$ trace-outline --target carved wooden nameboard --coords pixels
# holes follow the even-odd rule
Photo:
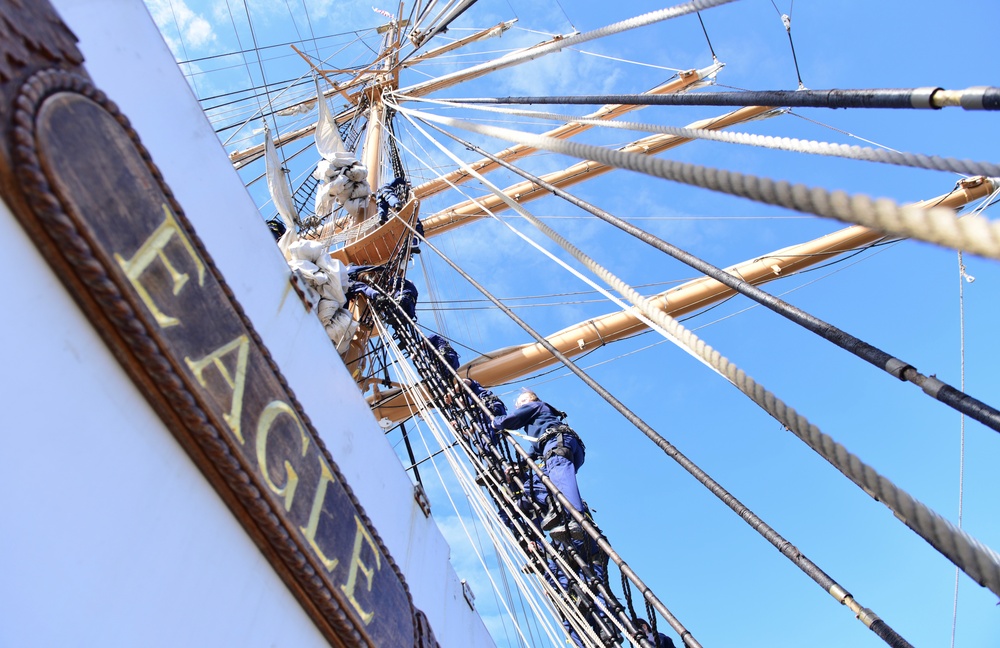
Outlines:
[[[0,154],[0,187],[4,199],[140,390],[221,496],[333,646],[437,646],[424,614],[414,608],[405,580],[312,425],[126,118],[89,80],[74,36],[46,0],[0,0],[0,117],[4,134]]]

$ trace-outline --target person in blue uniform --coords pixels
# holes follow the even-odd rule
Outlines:
[[[427,337],[427,341],[432,347],[438,351],[452,369],[457,371],[459,367],[459,355],[450,344],[448,340],[435,333]]]
[[[607,604],[604,595],[595,587],[594,593],[583,591],[577,580],[568,578],[561,564],[549,554],[547,561],[549,569],[555,580],[548,573],[544,574],[546,580],[562,589],[576,605],[581,614],[605,645],[618,645],[622,642],[620,634],[601,608]],[[555,543],[556,550],[563,555],[569,565],[576,565],[575,571],[583,582],[600,582],[607,585],[606,577],[608,556],[590,536]],[[563,624],[573,644],[582,648],[587,645],[570,623],[564,616]],[[575,559],[581,559],[588,567],[585,571]],[[583,513],[593,523],[588,509]],[[569,556],[570,550],[575,554],[576,558]],[[596,602],[591,598],[596,596]]]
[[[379,224],[383,224],[388,221],[389,210],[397,211],[403,203],[403,198],[408,193],[409,187],[405,179],[401,177],[396,177],[389,183],[381,187],[376,194],[376,200],[379,218]]]
[[[585,509],[579,490],[576,474],[585,461],[585,447],[576,432],[562,421],[567,415],[540,399],[531,390],[524,390],[515,401],[515,409],[506,415],[496,417],[492,422],[493,428],[510,430],[522,428],[528,436],[534,438],[530,451],[533,458],[542,458],[545,473],[576,510],[582,513]],[[576,521],[560,513],[553,502],[548,502],[549,511],[542,522],[543,529],[548,531],[554,540],[565,541],[569,535],[578,538],[583,537],[583,530]],[[535,490],[535,500],[544,505],[549,495],[544,488]]]
[[[415,285],[409,280],[401,276],[397,276],[392,281],[390,288],[387,292],[391,299],[397,303],[402,311],[414,322],[417,318],[415,308],[419,293]],[[383,299],[383,294],[364,281],[360,280],[352,280],[349,285],[348,296],[357,293],[365,295],[371,303],[375,304]]]

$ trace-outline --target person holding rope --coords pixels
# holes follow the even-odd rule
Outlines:
[[[532,391],[524,389],[515,402],[515,409],[508,414],[494,418],[492,422],[493,428],[510,430],[521,428],[532,438],[531,453],[532,457],[543,461],[544,472],[577,511],[583,513],[585,509],[579,490],[576,474],[585,461],[585,446],[575,431],[562,421],[567,415],[542,400]],[[548,511],[542,521],[542,527],[556,541],[565,542],[569,537],[583,538],[583,529],[574,519],[560,512],[555,503],[549,499],[547,490],[543,487],[535,490],[535,498],[543,507],[548,499]]]

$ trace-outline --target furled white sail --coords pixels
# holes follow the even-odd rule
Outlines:
[[[269,191],[275,206],[285,225],[287,231],[295,232],[295,227],[297,210],[294,205],[289,185],[286,179],[269,129],[265,126],[265,150],[266,172]]]
[[[313,76],[316,87],[318,118],[316,127],[315,140],[316,147],[320,155],[326,160],[337,163],[342,166],[347,165],[354,160],[353,154],[349,153],[341,137],[335,121],[330,111],[319,85],[318,77]]]
[[[318,77],[313,77],[316,84],[318,115],[315,138],[315,145],[322,159],[318,163],[313,175],[321,184],[316,191],[314,214],[321,218],[330,214],[337,205],[342,206],[352,217],[357,218],[361,214],[368,202],[371,191],[367,181],[367,168],[360,164],[344,144],[319,85]]]

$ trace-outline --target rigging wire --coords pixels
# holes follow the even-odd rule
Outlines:
[[[247,0],[242,0],[249,26],[254,50],[262,78],[262,82],[264,86],[264,91],[267,106],[272,109],[272,121],[275,133],[280,133],[276,120],[273,115],[273,110],[270,92],[267,86],[267,80],[260,54],[251,16],[249,10]],[[260,98],[260,94],[254,94],[259,104]],[[284,167],[285,161],[283,157],[282,163]],[[259,108],[263,111],[263,106]]]
[[[972,577],[996,593],[1000,593],[1000,556],[962,531],[955,528],[943,518],[880,475],[756,382],[662,311],[650,308],[649,302],[637,294],[628,298],[647,316],[657,322],[699,355],[754,401],[859,486],[885,504],[905,523]],[[612,395],[578,368],[547,340],[531,331],[531,335],[552,355],[561,361],[620,411],[659,445],[667,441],[631,412]],[[572,254],[620,291],[629,290],[624,284],[592,262],[574,248]],[[890,636],[902,639],[879,619],[875,621],[858,615],[873,632],[886,639]],[[509,318],[518,318],[513,312],[494,300]],[[541,223],[535,224],[544,231],[548,229]]]
[[[315,34],[306,2],[305,0],[301,0],[311,38],[311,42],[315,51],[317,60],[322,58],[319,47],[318,41]]]
[[[778,8],[774,0],[770,0],[779,16],[786,31],[788,38],[798,81],[798,87],[800,90],[805,88],[801,76],[796,56],[791,30],[792,21],[791,16],[794,6],[794,0],[792,0],[788,14],[783,14]]]
[[[910,382],[919,387],[929,396],[1000,433],[1000,411],[932,376],[927,376],[917,371],[915,367],[814,316],[699,258],[574,196],[456,136],[450,136],[471,150],[490,158],[495,162],[595,216],[741,294],[891,375],[901,380]]]
[[[707,29],[702,18],[700,11],[696,13],[708,46],[712,57],[713,61],[717,62],[718,58],[715,52],[708,34]]]
[[[962,252],[958,250],[957,257],[959,274],[958,279],[959,340],[960,384],[964,391],[966,374],[965,361],[965,322],[964,283],[972,278],[966,272]],[[963,414],[960,418],[958,488],[958,502],[956,526],[961,530],[963,523],[964,485],[965,450],[965,418]],[[960,571],[956,566],[953,605],[953,615],[951,633],[951,646],[954,648],[956,635],[960,576]]]
[[[510,109],[499,109],[447,100],[401,97],[421,102],[458,108],[469,108],[495,113],[515,115],[564,123],[577,123],[602,128],[625,130],[671,135],[688,139],[697,139],[793,152],[836,157],[933,170],[954,172],[964,176],[971,175],[1000,176],[1000,165],[988,162],[973,162],[968,160],[897,151],[885,148],[878,149],[794,138],[767,136],[749,133],[716,131],[700,128],[673,127],[618,120],[612,121],[569,116],[556,113]]]
[[[260,47],[259,50],[247,49],[243,49],[240,43],[240,50],[232,51],[190,59],[178,61],[179,65],[195,63],[213,60],[241,54],[245,54],[256,51],[261,52],[272,49],[282,49],[291,45],[303,44],[309,41],[305,40],[289,41]],[[355,35],[357,40],[373,33],[376,29],[366,29],[362,30],[351,30],[347,31],[314,38],[313,40],[317,41],[337,38],[351,34]],[[286,58],[283,55],[279,58]]]
[[[169,0],[169,6],[174,25],[178,34],[178,41],[185,58],[187,58],[187,54],[184,36],[178,20],[173,0]],[[196,95],[198,94],[196,86],[194,89]],[[182,62],[178,62],[179,67]],[[193,78],[191,83],[194,85]]]
[[[424,119],[586,160],[597,162],[727,194],[864,226],[893,235],[912,238],[954,249],[960,249],[994,259],[1000,259],[1000,223],[969,217],[958,219],[951,209],[902,206],[886,198],[876,200],[864,195],[775,181],[764,177],[731,172],[716,168],[650,157],[640,154],[577,143],[501,128],[477,125],[469,122],[398,107],[400,111],[418,114]]]

